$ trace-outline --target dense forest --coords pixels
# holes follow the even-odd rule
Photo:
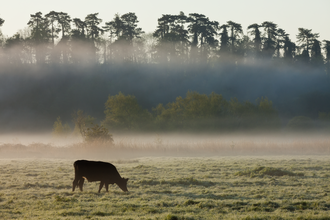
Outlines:
[[[212,121],[220,120],[218,114],[201,111],[203,104],[215,94],[221,96],[224,100],[220,106],[226,106],[227,116],[235,119],[238,124],[242,122],[242,115],[257,115],[260,100],[266,100],[278,120],[275,124],[285,126],[294,116],[303,116],[316,120],[330,118],[330,40],[319,40],[319,34],[313,33],[311,29],[298,28],[297,42],[293,42],[288,34],[271,21],[249,25],[245,33],[240,24],[230,21],[221,24],[217,21],[210,21],[208,17],[202,14],[192,13],[186,16],[182,11],[177,15],[162,15],[158,20],[158,25],[153,33],[145,33],[138,25],[138,19],[135,13],[116,14],[113,19],[102,26],[102,22],[97,13],[87,15],[84,20],[70,17],[68,13],[52,11],[44,15],[40,12],[31,15],[26,27],[9,38],[0,33],[0,129],[9,131],[44,130],[51,127],[59,115],[63,120],[72,123],[71,113],[80,109],[95,117],[101,123],[107,124],[107,112],[105,104],[109,98],[121,94],[125,97],[132,95],[140,107],[146,111],[158,127],[191,127],[192,119],[197,118]],[[182,125],[183,116],[169,114],[179,99],[186,100],[193,94],[198,98],[195,102],[199,103],[201,112],[189,116],[188,124]],[[181,121],[181,125],[169,124],[162,124],[167,116],[176,122]],[[232,107],[236,103],[243,111],[239,114],[233,113]],[[0,28],[6,21],[0,18]],[[214,126],[223,128],[220,121]],[[211,118],[204,114],[211,114]]]

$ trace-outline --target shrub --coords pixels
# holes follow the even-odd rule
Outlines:
[[[61,118],[59,116],[56,121],[55,121],[53,126],[53,130],[52,134],[56,136],[63,136],[67,135],[71,133],[71,129],[69,125],[67,123],[63,125],[62,124]]]
[[[85,141],[88,142],[93,142],[106,143],[113,144],[113,139],[111,134],[109,134],[109,130],[103,126],[100,126],[96,124],[93,127],[87,128],[85,135]]]
[[[106,108],[105,112],[106,116],[105,120],[103,121],[103,125],[109,128],[130,129],[135,129],[139,128],[144,125],[149,124],[151,119],[151,115],[148,111],[141,108],[137,102],[136,97],[129,95],[125,96],[123,93],[119,92],[119,94],[114,96],[110,96],[105,104]]]
[[[72,116],[74,124],[75,122],[75,127],[73,133],[77,134],[77,133],[81,134],[81,136],[85,138],[87,129],[92,127],[94,124],[95,120],[96,119],[90,116],[85,114],[82,110],[78,110],[78,111],[73,113]]]
[[[257,105],[250,102],[239,102],[238,99],[234,98],[229,101],[225,100],[222,95],[217,94],[213,92],[209,96],[188,91],[185,98],[177,97],[175,102],[168,103],[165,107],[161,104],[152,109],[155,119],[155,123],[159,128],[168,129],[178,129],[182,128],[189,129],[212,129],[216,128],[225,129],[238,129],[267,127],[268,128],[280,128],[280,120],[277,111],[272,107],[272,102],[265,98],[257,99]]]

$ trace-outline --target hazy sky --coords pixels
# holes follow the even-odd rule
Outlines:
[[[182,10],[185,14],[194,13],[201,13],[213,20],[223,24],[230,20],[242,24],[245,35],[247,26],[254,23],[260,24],[264,21],[272,21],[287,32],[294,41],[299,27],[310,29],[315,33],[321,34],[319,40],[330,40],[330,0],[279,0],[275,1],[263,0],[233,0],[229,1],[219,0],[205,0],[201,1],[177,0],[158,1],[152,0],[129,0],[121,1],[99,0],[86,1],[76,0],[58,0],[54,1],[36,0],[20,0],[16,1],[7,1],[1,6],[0,17],[6,21],[1,29],[5,36],[11,36],[21,29],[26,28],[31,14],[41,11],[44,15],[53,10],[65,12],[73,18],[79,18],[84,19],[88,14],[95,13],[99,13],[99,17],[105,22],[111,21],[116,13],[123,14],[129,12],[135,12],[139,20],[139,26],[146,32],[153,32],[157,25],[157,19],[164,14],[177,14]]]

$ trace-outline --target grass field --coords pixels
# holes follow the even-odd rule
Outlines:
[[[87,144],[71,137],[59,140],[50,138],[4,136],[0,136],[0,219],[159,219],[163,220],[190,219],[330,219],[330,135],[307,134],[291,135],[284,134],[270,135],[197,135],[180,134],[164,135],[154,134],[152,135],[114,135],[115,145]],[[83,193],[78,190],[71,192],[74,175],[73,162],[78,159],[101,160],[111,162],[116,166],[122,177],[128,178],[128,193],[123,193],[116,184],[110,187],[110,192],[106,193],[104,188],[98,195],[98,182],[85,182]]]
[[[0,159],[0,219],[173,219],[322,219],[330,219],[330,156],[230,156],[222,157],[147,157],[115,161],[111,161],[117,168],[122,176],[130,179],[128,183],[128,193],[124,193],[115,185],[111,186],[108,194],[104,189],[98,194],[98,183],[84,182],[84,192],[77,191],[71,192],[74,171],[72,165],[75,160],[61,159]]]

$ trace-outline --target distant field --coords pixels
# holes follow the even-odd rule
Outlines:
[[[124,193],[116,185],[110,187],[110,192],[106,193],[104,188],[98,195],[98,183],[91,183],[85,182],[84,192],[77,191],[71,192],[74,171],[72,165],[75,160],[67,159],[0,159],[0,219],[161,219],[165,220],[186,219],[330,219],[330,156],[233,156],[209,157],[148,157],[111,161],[118,169],[122,176],[130,178],[128,185],[129,193]]]

